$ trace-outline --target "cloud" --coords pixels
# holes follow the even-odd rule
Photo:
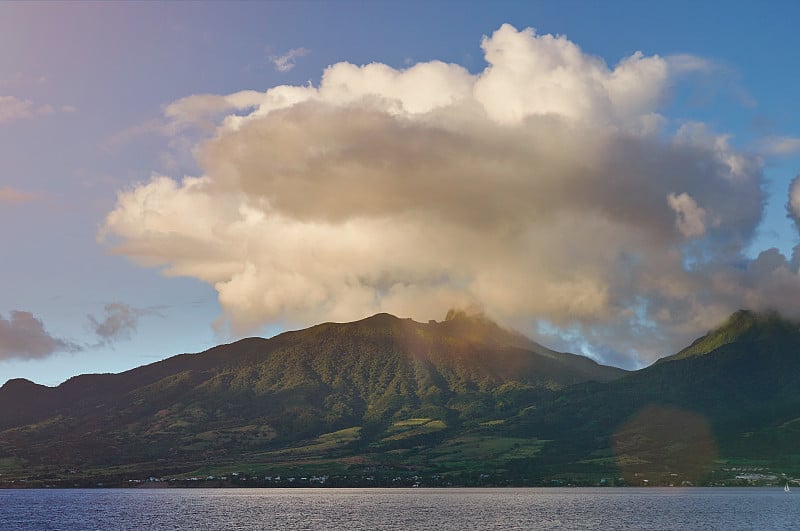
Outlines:
[[[800,173],[790,182],[789,193],[789,199],[787,205],[788,216],[795,221],[799,230],[800,228]]]
[[[60,351],[73,352],[81,349],[78,346],[49,334],[45,329],[42,321],[29,312],[21,311],[10,311],[10,319],[4,319],[0,314],[0,360],[15,359],[32,359],[43,358]]]
[[[19,120],[32,118],[38,116],[50,114],[56,111],[51,104],[37,105],[31,101],[22,99],[12,96],[6,96],[0,95],[0,125],[13,122]],[[65,109],[70,107],[66,105]],[[61,112],[69,112],[65,110]]]
[[[109,303],[104,306],[104,315],[99,319],[92,315],[87,315],[92,328],[100,340],[101,344],[109,344],[116,341],[124,339],[129,339],[136,330],[138,326],[139,319],[144,316],[156,313],[156,309],[147,309],[135,308],[123,303]]]
[[[171,133],[186,127],[214,128],[220,115],[230,111],[239,111],[251,109],[259,105],[263,100],[264,94],[256,91],[242,91],[234,94],[223,96],[208,94],[193,95],[178,100],[166,106],[164,114],[171,124],[165,128],[165,132]]]
[[[677,74],[702,73],[709,74],[720,69],[720,67],[707,59],[689,54],[676,54],[668,57],[667,62],[671,71]]]
[[[30,118],[36,113],[32,102],[28,100],[22,100],[12,96],[0,96],[0,124],[6,123],[25,118]]]
[[[40,359],[59,352],[78,352],[86,349],[109,345],[117,341],[127,339],[136,331],[140,319],[146,315],[158,315],[158,308],[135,308],[122,303],[110,303],[105,305],[103,314],[99,319],[93,315],[87,315],[92,330],[98,337],[99,343],[91,345],[81,345],[53,336],[46,330],[42,321],[29,312],[23,311],[11,311],[9,320],[0,315],[0,361],[11,359]]]
[[[23,191],[9,187],[2,187],[0,190],[0,203],[13,204],[17,204],[31,201],[36,199],[36,195],[32,193]]]
[[[296,65],[296,59],[308,55],[311,51],[308,49],[300,47],[302,48],[295,48],[291,49],[285,54],[280,56],[270,55],[269,58],[270,62],[274,65],[275,70],[282,72],[287,72],[293,69]]]
[[[677,213],[676,226],[681,233],[687,238],[694,238],[703,236],[706,231],[706,222],[707,212],[696,203],[688,194],[684,193],[677,195],[672,193],[667,196],[668,203],[671,209]]]
[[[344,62],[327,67],[318,86],[276,86],[263,93],[243,92],[225,96],[190,96],[166,108],[175,129],[213,120],[213,133],[193,149],[203,175],[178,179],[163,174],[120,193],[98,236],[114,251],[169,275],[195,277],[215,287],[224,313],[220,321],[237,335],[267,325],[300,326],[327,320],[352,320],[381,310],[422,320],[441,317],[452,307],[479,307],[492,317],[528,333],[549,329],[567,347],[633,367],[676,351],[739,308],[772,308],[800,316],[800,283],[795,265],[773,249],[751,261],[744,253],[761,219],[764,199],[761,160],[733,150],[725,134],[716,134],[701,122],[675,126],[664,113],[669,89],[683,71],[703,68],[703,61],[675,60],[635,52],[611,67],[562,36],[542,35],[504,25],[481,42],[488,67],[474,75],[459,65],[430,61],[399,70],[377,63],[361,66]]]
[[[771,136],[762,140],[759,146],[759,152],[765,155],[779,156],[792,155],[800,152],[800,138],[784,136]]]

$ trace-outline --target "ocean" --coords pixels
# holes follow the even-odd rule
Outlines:
[[[786,493],[779,487],[766,488],[618,488],[424,489],[136,489],[56,490],[52,489],[0,490],[0,529],[52,530],[183,529],[282,529],[293,530],[337,529],[426,530],[505,529],[643,529],[672,530],[701,529],[742,530],[800,529],[800,491]]]

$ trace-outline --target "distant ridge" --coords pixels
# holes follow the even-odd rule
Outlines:
[[[797,322],[785,319],[774,313],[760,313],[742,310],[735,313],[723,324],[675,355],[665,358],[650,366],[603,385],[583,384],[563,390],[556,403],[549,403],[520,420],[516,433],[535,433],[556,439],[554,445],[567,445],[584,455],[615,448],[615,438],[625,432],[628,441],[638,441],[615,449],[617,463],[636,463],[629,472],[663,478],[663,474],[681,472],[692,484],[710,480],[714,467],[724,468],[727,461],[746,464],[763,472],[769,463],[779,463],[781,474],[793,469],[800,476],[800,462],[796,458],[800,441],[800,327]],[[695,444],[702,447],[707,460],[701,465],[694,463],[691,473],[681,468],[691,462]],[[691,435],[689,425],[705,433],[702,444],[681,438]],[[646,415],[631,427],[630,422],[644,411]],[[737,469],[736,465],[728,465],[728,471]]]
[[[800,324],[783,318],[776,312],[756,312],[748,310],[739,310],[730,316],[726,322],[706,335],[694,341],[690,346],[671,356],[661,358],[658,362],[672,361],[697,356],[705,355],[728,344],[764,340],[780,335],[792,334],[800,329]]]

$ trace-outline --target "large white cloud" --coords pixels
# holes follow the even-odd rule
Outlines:
[[[724,135],[715,135],[702,124],[687,123],[671,134],[661,103],[676,75],[707,63],[688,56],[664,58],[636,53],[611,68],[566,39],[503,26],[482,42],[488,67],[476,75],[457,65],[433,61],[398,70],[382,64],[329,66],[318,86],[279,86],[262,93],[247,91],[226,96],[190,96],[166,108],[176,131],[191,124],[217,124],[212,137],[195,148],[204,176],[176,179],[162,175],[119,194],[117,206],[107,217],[101,235],[115,250],[145,265],[163,267],[166,274],[199,278],[216,287],[226,321],[237,333],[267,324],[303,325],[325,320],[352,320],[380,310],[421,319],[442,317],[451,306],[477,305],[501,321],[529,332],[546,321],[603,356],[635,365],[672,352],[740,307],[773,308],[797,315],[800,287],[796,268],[774,249],[749,262],[742,253],[761,218],[763,198],[760,162],[732,149]]]

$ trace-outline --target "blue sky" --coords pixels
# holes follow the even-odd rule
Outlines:
[[[450,305],[474,306],[548,344],[628,367],[642,366],[708,329],[709,323],[742,305],[795,312],[797,228],[787,214],[790,183],[800,171],[800,106],[796,103],[798,35],[793,26],[800,13],[797,2],[610,2],[551,2],[0,3],[0,275],[0,382],[20,376],[52,386],[80,372],[117,372],[183,352],[195,352],[248,335],[266,335],[323,321],[363,317],[381,309],[423,321]],[[559,42],[574,45],[581,55],[558,55],[570,69],[530,70],[506,87],[528,113],[511,124],[495,106],[506,91],[483,101],[490,125],[458,106],[412,109],[423,98],[472,85],[489,65],[481,44],[485,35],[508,74],[516,65],[503,46],[519,46],[522,54],[558,54]],[[521,170],[538,149],[549,162],[547,182],[520,188],[524,193],[510,197],[506,183],[483,189],[488,212],[477,220],[468,195],[443,195],[469,151],[439,161],[434,142],[463,118],[468,135],[449,138],[447,146],[506,144],[508,179],[540,179]],[[402,101],[404,111],[318,93],[324,112],[307,105],[270,107],[253,96],[244,104],[219,99],[187,100],[192,95],[222,96],[285,86],[320,88],[327,67],[344,62],[357,67],[375,62],[400,72],[434,60],[462,68],[436,70],[438,85],[422,74],[379,87],[381,72],[340,68],[336,73],[351,92]],[[599,75],[612,79],[616,64],[638,52],[668,73],[656,79],[642,73],[637,94],[648,102],[625,114],[626,97],[605,108],[590,83],[580,73],[595,61],[606,63]],[[276,160],[295,169],[310,163],[287,137],[304,122],[298,143],[361,137],[362,158],[329,160],[331,170],[288,183],[274,176]],[[398,173],[373,175],[376,159],[399,165],[407,150],[422,150],[421,162]],[[224,252],[190,230],[204,221],[225,234],[227,261],[212,255]],[[525,100],[526,94],[551,94],[552,82],[578,86],[570,100]],[[661,211],[644,224],[633,206],[651,191]],[[516,210],[553,208],[554,222],[532,215],[499,215],[512,199]],[[733,160],[744,165],[738,185],[709,166]],[[252,117],[241,130],[223,129],[224,115]],[[404,137],[408,127],[432,141],[425,152]],[[657,115],[657,130],[633,133],[632,124]],[[206,175],[202,197],[180,179]],[[477,167],[496,167],[499,152],[485,151]],[[612,189],[616,192],[595,205],[579,198]],[[652,266],[675,257],[689,272]],[[568,186],[559,171],[589,176]],[[406,180],[428,193],[423,198],[398,185]],[[627,286],[618,273],[629,265],[633,281]],[[569,165],[586,148],[585,168]],[[150,216],[147,232],[133,226],[146,214]],[[477,248],[498,258],[489,261],[468,251]],[[220,205],[235,200],[236,220]],[[230,164],[238,169],[235,186],[225,172]],[[357,179],[340,168],[367,168]],[[552,143],[543,121],[556,120]],[[134,198],[136,192],[156,202],[141,206]],[[625,174],[618,183],[604,187],[596,183]],[[220,197],[212,212],[203,212],[210,198]],[[549,34],[567,38],[554,44],[540,37]],[[341,238],[340,246],[312,245]],[[248,116],[261,104],[264,118]]]

